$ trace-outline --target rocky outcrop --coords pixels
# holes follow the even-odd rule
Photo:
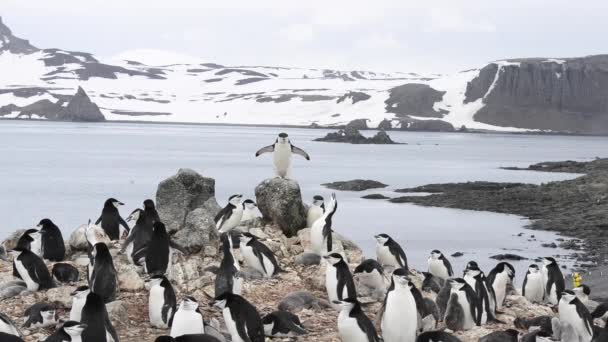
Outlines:
[[[352,104],[356,104],[356,103],[361,101],[365,101],[371,98],[371,96],[365,93],[357,91],[349,91],[349,92],[338,98],[337,103],[340,103],[346,101],[347,99],[351,99],[352,100]]]
[[[441,101],[445,92],[436,90],[425,84],[411,83],[390,89],[389,98],[385,101],[386,107],[386,112],[393,113],[399,116],[409,116],[407,115],[426,117],[435,117],[442,118],[448,111],[441,109],[436,111],[434,108],[435,103]]]
[[[392,123],[391,121],[387,119],[383,119],[378,125],[377,127],[379,130],[383,130],[385,131],[390,130],[394,127],[392,127]]]
[[[605,90],[608,86],[608,54],[580,58],[554,59],[517,59],[492,63],[481,69],[478,76],[467,85],[465,102],[482,101],[485,105],[474,116],[474,120],[494,125],[590,134],[608,134],[608,103]]]
[[[407,121],[402,121],[400,130],[415,131],[419,131],[442,132],[451,132],[455,131],[454,126],[448,122],[440,120],[432,119],[434,120],[412,120],[408,119]]]
[[[190,169],[180,169],[177,174],[161,182],[158,187],[156,195],[156,203],[158,212],[161,219],[165,224],[168,231],[176,242],[186,248],[189,253],[195,253],[203,249],[206,254],[216,255],[218,243],[218,236],[213,217],[221,209],[215,200],[215,179],[204,177]]]
[[[387,185],[377,181],[360,179],[353,180],[345,181],[340,181],[329,183],[321,184],[330,189],[338,190],[343,191],[362,191],[372,189],[383,188],[387,187]]]
[[[364,130],[368,129],[367,121],[369,121],[366,119],[356,119],[351,121],[345,126],[347,127],[356,128],[354,129],[360,130]]]
[[[92,122],[105,121],[105,118],[97,105],[90,100],[83,88],[78,87],[77,93],[72,98],[65,109],[58,115],[57,119],[64,121],[75,121]]]
[[[256,203],[265,220],[272,222],[280,227],[284,234],[289,237],[295,235],[298,231],[306,226],[306,211],[302,201],[301,191],[298,183],[293,180],[278,178],[266,179],[255,188]]]
[[[351,126],[348,126],[344,129],[340,129],[339,131],[335,132],[328,133],[325,137],[319,138],[314,139],[314,141],[329,142],[335,142],[357,144],[398,144],[393,141],[387,133],[383,131],[378,132],[377,134],[370,138],[363,136],[359,131],[359,130]]]
[[[0,52],[4,51],[8,51],[15,54],[26,54],[35,52],[40,50],[34,46],[30,44],[28,40],[22,39],[14,36],[9,28],[2,22],[2,18],[0,16]]]

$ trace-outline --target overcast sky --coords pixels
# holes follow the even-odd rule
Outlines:
[[[413,1],[403,0],[228,0],[209,1],[199,0],[52,0],[2,0],[0,14],[15,34],[29,40],[38,47],[56,47],[64,49],[90,52],[105,58],[132,49],[162,49],[200,57],[209,61],[231,65],[271,65],[397,71],[448,72],[479,66],[486,62],[499,59],[521,57],[563,57],[607,53],[606,40],[608,36],[608,1],[524,0]]]

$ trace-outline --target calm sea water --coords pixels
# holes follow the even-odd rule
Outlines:
[[[311,129],[137,124],[115,123],[100,124],[0,121],[0,239],[16,229],[34,226],[41,218],[49,217],[62,228],[66,238],[79,225],[98,217],[105,198],[114,197],[126,203],[122,213],[124,217],[147,198],[154,198],[157,184],[181,168],[192,168],[206,176],[215,178],[217,200],[222,206],[230,194],[241,193],[253,198],[254,187],[264,179],[272,176],[271,155],[253,156],[257,149],[273,142],[280,130],[288,132],[293,143],[311,154],[311,162],[295,156],[293,175],[299,182],[306,200],[318,193],[327,197],[332,192],[319,184],[327,182],[359,178],[374,179],[390,185],[383,191],[337,192],[340,206],[335,218],[335,229],[360,244],[368,256],[375,255],[373,235],[384,232],[402,242],[412,266],[425,269],[427,254],[433,249],[440,249],[446,254],[464,251],[465,257],[451,259],[456,271],[460,272],[468,260],[476,260],[488,271],[495,263],[488,256],[498,253],[510,252],[531,258],[566,253],[560,250],[542,248],[539,244],[556,239],[553,233],[524,230],[527,221],[518,216],[439,208],[430,208],[360,199],[365,193],[378,192],[393,196],[392,189],[442,182],[456,182],[477,180],[539,183],[572,178],[571,174],[500,170],[501,166],[526,166],[532,163],[554,160],[589,160],[608,151],[608,139],[598,137],[390,132],[392,138],[408,145],[355,145],[312,142],[328,131]],[[519,280],[530,261],[516,263]]]

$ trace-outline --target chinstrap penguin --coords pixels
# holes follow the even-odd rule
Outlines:
[[[40,236],[41,234],[41,256],[45,259],[52,261],[62,261],[65,256],[65,248],[63,236],[60,230],[50,219],[46,218],[41,220],[38,225]]]
[[[172,240],[167,232],[165,225],[162,222],[158,221],[153,224],[153,234],[148,244],[146,255],[143,260],[145,272],[151,275],[158,274],[166,274],[169,270],[169,275],[171,270],[173,250],[179,250],[182,254],[187,254],[186,250]]]
[[[509,329],[502,331],[495,331],[479,338],[479,342],[518,342],[519,332],[513,329]]]
[[[224,233],[229,231],[233,229],[238,226],[241,222],[242,217],[244,208],[242,203],[241,203],[243,195],[238,194],[230,196],[228,203],[215,217],[214,220],[216,224],[216,227],[220,233]]]
[[[70,264],[66,263],[58,263],[54,264],[51,272],[53,276],[58,282],[65,283],[73,283],[78,282],[79,278],[79,272],[77,268]]]
[[[418,310],[412,290],[413,284],[407,276],[408,272],[403,268],[397,268],[393,273],[391,279],[391,284],[386,294],[383,305],[381,309],[381,329],[383,338],[385,342],[414,342],[416,338],[416,334],[418,330]]]
[[[135,222],[134,226],[132,227],[129,235],[123,244],[122,249],[126,254],[129,260],[136,265],[140,267],[140,260],[145,257],[147,246],[153,234],[153,226],[155,222],[161,222],[153,201],[148,199],[143,202],[144,206],[144,209],[135,209],[126,220],[128,222]]]
[[[122,226],[127,234],[130,230],[128,225],[125,221],[121,216],[118,209],[121,206],[125,204],[113,198],[110,198],[105,201],[102,211],[101,215],[95,223],[96,225],[101,223],[101,226],[111,240],[120,240],[120,227]]]
[[[323,215],[314,222],[310,230],[310,237],[312,252],[322,256],[327,253],[331,253],[333,242],[332,227],[333,217],[337,210],[338,204],[335,193],[332,193],[331,198]]]
[[[81,321],[82,308],[83,308],[86,302],[88,294],[91,292],[88,286],[79,286],[71,293],[72,301],[71,309],[69,316],[69,320],[74,321]]]
[[[4,333],[15,336],[21,337],[23,336],[20,330],[19,329],[11,319],[5,315],[1,313],[0,314],[0,333]]]
[[[22,250],[28,250],[37,255],[40,256],[41,252],[41,235],[37,229],[28,229],[21,235],[17,242],[15,249]],[[17,269],[14,260],[13,262],[13,276],[19,279],[22,279]]]
[[[515,275],[515,268],[510,263],[506,262],[500,262],[490,271],[487,277],[487,282],[489,286],[491,286],[495,295],[496,309],[500,310],[504,304],[507,294],[509,286],[512,286]]]
[[[307,212],[307,227],[312,227],[313,223],[323,215],[325,210],[324,199],[321,195],[315,195],[311,204]]]
[[[54,326],[58,321],[58,314],[56,308],[52,305],[48,303],[36,303],[28,308],[24,313],[24,317],[25,321],[23,327],[32,329],[49,327],[50,326]]]
[[[455,279],[450,279],[449,283],[451,287],[451,295],[444,320],[448,323],[448,321],[454,322],[461,327],[461,330],[470,330],[476,325],[481,325],[480,319],[481,303],[478,299],[473,289],[463,278],[457,278]],[[457,306],[461,309],[455,308],[463,317],[452,317],[453,313],[451,309],[452,306]]]
[[[199,308],[199,304],[196,299],[190,296],[186,296],[182,300],[177,310],[174,315],[171,327],[170,335],[175,338],[182,335],[191,334],[205,334],[203,317]]]
[[[371,290],[372,294],[378,294],[382,296],[386,293],[387,287],[385,283],[384,269],[376,260],[372,259],[366,259],[360,264],[356,267],[353,273],[354,278],[359,285],[364,286]]]
[[[82,338],[83,342],[87,342],[91,341],[98,342],[119,342],[118,336],[109,318],[103,299],[98,295],[94,293],[88,293],[85,304],[82,310],[81,323],[86,325],[86,327],[82,333]]]
[[[593,320],[590,313],[583,303],[579,300],[574,292],[570,290],[565,290],[561,295],[558,307],[560,324],[569,323],[574,329],[579,338],[579,342],[591,342],[593,335]]]
[[[586,306],[589,302],[589,295],[591,294],[591,290],[588,285],[582,284],[581,285],[572,289],[572,290],[576,295],[579,300]]]
[[[439,278],[444,280],[454,275],[454,273],[451,265],[447,258],[438,250],[433,250],[428,260],[428,272]]]
[[[265,153],[273,153],[273,162],[276,175],[281,178],[290,178],[291,160],[292,154],[297,154],[303,157],[307,160],[310,160],[310,156],[303,150],[291,144],[287,133],[280,133],[277,138],[274,144],[262,148],[256,152],[255,156],[257,157]]]
[[[409,271],[407,259],[406,255],[404,251],[400,245],[387,234],[380,234],[375,236],[377,242],[376,247],[376,251],[378,262],[383,266],[388,266],[396,268],[403,268],[407,271]]]
[[[257,237],[249,233],[243,233],[240,237],[240,250],[246,264],[250,267],[255,269],[263,274],[265,278],[270,278],[280,272],[280,268],[273,252],[265,245],[259,241]]]
[[[232,342],[243,342],[247,341],[256,342],[265,342],[265,336],[264,327],[258,311],[254,306],[241,296],[235,294],[225,293],[215,298],[213,305],[221,309],[224,319],[226,327],[231,336]]]
[[[373,324],[363,311],[359,302],[354,298],[346,298],[340,301],[333,301],[334,304],[340,307],[340,312],[338,318],[338,330],[342,341],[355,342],[378,342],[380,340]]]
[[[437,277],[432,274],[428,272],[422,272],[424,279],[421,287],[422,291],[439,293],[444,286],[445,282],[445,280]]]
[[[528,270],[525,276],[522,288],[522,294],[526,299],[532,303],[542,303],[544,296],[544,287],[543,276],[538,265],[533,264],[528,267]]]
[[[275,311],[266,315],[261,319],[264,327],[265,335],[271,337],[286,337],[302,335],[306,334],[307,332],[302,325],[298,316],[290,312],[279,310],[280,311]]]
[[[327,261],[326,268],[326,277],[325,283],[329,301],[336,310],[340,310],[340,306],[334,303],[336,301],[340,301],[346,298],[357,298],[356,290],[353,278],[348,266],[344,260],[343,256],[337,253],[332,253],[323,257]]]
[[[147,281],[149,288],[148,306],[149,318],[151,326],[161,329],[166,329],[170,327],[173,316],[176,311],[176,307],[177,305],[175,292],[169,280],[163,275],[154,275]]]
[[[243,203],[243,214],[241,218],[241,223],[250,221],[254,219],[262,217],[262,215],[257,205],[254,201],[250,199],[246,199]]]
[[[117,274],[110,251],[105,243],[99,243],[94,246],[94,258],[93,269],[91,273],[91,277],[89,282],[89,286],[92,292],[96,293],[106,303],[113,301],[116,297],[118,289],[118,283]]]
[[[86,328],[86,324],[82,324],[76,321],[70,320],[71,321],[64,322],[61,327],[45,340],[43,342],[82,342],[82,333]]]
[[[5,342],[24,342],[24,341],[21,337],[14,335],[5,333],[0,331],[0,341]]]
[[[466,272],[464,279],[472,288],[477,296],[481,310],[479,310],[477,319],[483,324],[493,321],[496,321],[495,314],[496,316],[496,298],[492,287],[487,285],[488,283],[484,274],[478,267],[470,267]]]
[[[27,285],[28,291],[35,291],[49,289],[54,287],[52,278],[44,262],[40,257],[29,250],[25,249],[17,248],[11,251],[11,253],[14,257],[14,266],[20,277]]]
[[[215,295],[216,297],[225,292],[228,292],[241,295],[241,293],[243,278],[240,272],[240,267],[238,262],[235,258],[232,249],[233,249],[232,240],[229,233],[224,233],[220,235],[221,249],[223,257],[219,267],[216,273],[215,284]]]
[[[564,277],[559,266],[554,258],[550,257],[544,257],[543,262],[542,273],[543,277],[545,293],[545,302],[555,305],[558,304],[562,294],[565,289],[565,282]]]
[[[461,340],[455,336],[447,332],[443,331],[429,331],[421,333],[417,338],[415,342],[461,342]]]

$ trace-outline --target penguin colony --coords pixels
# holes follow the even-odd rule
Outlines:
[[[143,209],[136,209],[124,221],[118,209],[124,204],[113,198],[105,200],[100,218],[86,227],[85,234],[89,247],[89,262],[85,285],[79,285],[73,293],[69,316],[62,321],[52,303],[36,303],[25,311],[23,328],[32,329],[55,327],[54,333],[44,341],[118,342],[119,338],[109,318],[105,304],[116,299],[118,292],[117,273],[107,245],[110,241],[124,239],[121,250],[130,262],[141,267],[147,275],[149,325],[167,332],[154,341],[233,342],[262,342],[268,337],[296,337],[307,334],[307,329],[287,305],[279,306],[279,310],[263,315],[240,293],[243,282],[240,265],[233,251],[239,249],[245,265],[257,271],[266,279],[280,276],[282,269],[274,253],[255,235],[238,229],[240,222],[260,216],[255,203],[239,194],[230,197],[227,204],[214,218],[220,238],[221,263],[216,273],[215,296],[209,304],[221,312],[228,337],[207,323],[196,298],[188,296],[178,299],[167,274],[171,272],[172,254],[186,251],[171,239],[151,200],[144,200]],[[415,288],[404,248],[388,234],[376,235],[376,259],[366,259],[351,272],[344,254],[333,250],[332,222],[338,208],[337,198],[333,193],[327,202],[319,195],[315,196],[306,216],[312,249],[325,271],[327,302],[336,312],[337,329],[343,342],[454,342],[461,341],[450,332],[469,330],[487,324],[505,324],[498,319],[508,293],[513,290],[515,271],[510,263],[500,262],[486,275],[474,260],[469,262],[461,277],[456,276],[449,261],[441,251],[433,250],[430,254],[421,289]],[[532,264],[525,275],[521,293],[529,302],[552,305],[559,312],[556,317],[543,316],[531,319],[516,319],[515,326],[530,331],[521,337],[516,329],[497,331],[479,339],[485,342],[554,340],[566,342],[608,342],[608,328],[597,327],[592,319],[606,316],[608,304],[602,304],[592,313],[586,306],[591,289],[584,285],[566,291],[564,277],[555,259],[547,256],[540,265]],[[64,241],[60,229],[46,217],[38,223],[38,228],[25,231],[11,251],[14,276],[29,291],[43,291],[64,284],[76,284],[80,278],[78,269],[68,263],[62,263],[65,257]],[[280,133],[274,144],[261,148],[256,154],[272,153],[276,177],[290,177],[291,155],[297,154],[310,161],[309,154],[290,143],[287,133]],[[357,286],[367,286],[384,299],[374,324],[364,311],[357,297]],[[20,327],[0,312],[0,342],[23,341]],[[313,305],[316,299],[296,294],[293,300]],[[50,273],[43,260],[56,261]],[[421,291],[437,294],[435,300],[423,296]],[[447,330],[437,329],[438,322],[444,322]]]

